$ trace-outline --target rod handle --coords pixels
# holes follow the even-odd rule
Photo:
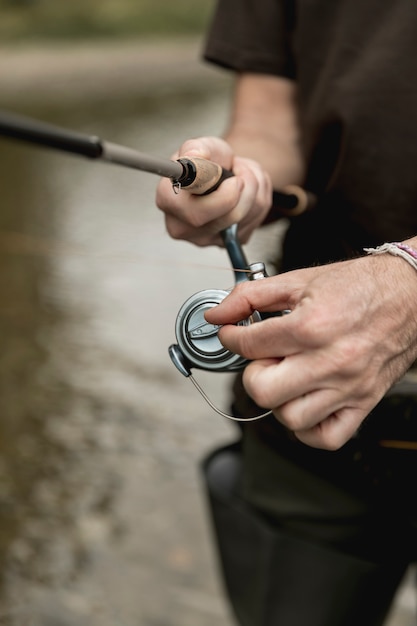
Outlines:
[[[177,161],[183,166],[183,173],[175,182],[192,193],[199,195],[203,195],[208,194],[216,190],[224,180],[233,176],[233,172],[223,168],[218,164],[209,160],[197,157],[198,158],[182,158]]]

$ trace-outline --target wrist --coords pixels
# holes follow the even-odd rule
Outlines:
[[[417,271],[417,248],[412,245],[413,243],[417,243],[414,237],[413,239],[402,242],[387,242],[375,248],[363,248],[366,253],[371,255],[388,254],[399,257],[405,261]]]

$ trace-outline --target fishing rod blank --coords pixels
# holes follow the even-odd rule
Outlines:
[[[0,135],[11,138],[87,157],[93,159],[97,159],[165,177],[170,178],[175,186],[179,188],[185,188],[193,193],[201,195],[209,193],[217,188],[223,180],[234,175],[214,162],[199,158],[190,159],[184,158],[175,161],[146,154],[124,146],[102,140],[96,136],[91,136],[68,130],[54,125],[0,110]]]
[[[96,136],[91,136],[72,131],[27,117],[0,110],[0,135],[11,138],[87,157],[93,159],[97,159],[165,177],[170,178],[175,188],[184,188],[195,194],[201,195],[211,193],[227,178],[233,176],[232,172],[224,169],[216,163],[202,158],[181,158],[175,161],[146,154],[124,146],[102,140]],[[272,205],[267,221],[273,221],[283,215],[296,216],[313,207],[316,201],[314,195],[295,185],[291,185],[281,190],[273,192]]]

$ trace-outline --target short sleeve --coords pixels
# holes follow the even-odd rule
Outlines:
[[[274,74],[291,78],[295,78],[295,70],[293,56],[291,52],[291,35],[293,23],[292,9],[294,0],[218,0],[204,50],[204,58],[223,67],[239,71]]]

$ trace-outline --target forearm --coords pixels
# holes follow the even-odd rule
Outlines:
[[[296,103],[296,88],[293,82],[286,79],[265,75],[243,74],[237,78],[234,102],[229,125],[224,136],[237,155],[253,159],[258,162],[270,174],[274,189],[279,189],[289,184],[303,184],[304,169],[299,142],[299,133]]]

